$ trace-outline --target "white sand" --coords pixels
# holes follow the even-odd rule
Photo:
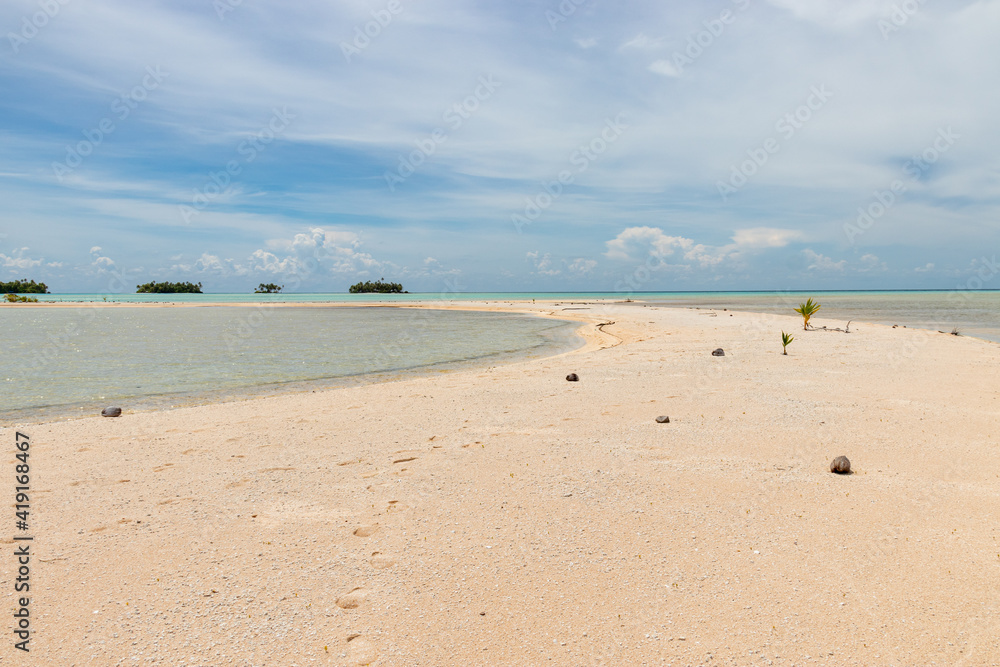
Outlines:
[[[616,322],[580,353],[388,383],[200,407],[100,418],[21,426],[33,442],[32,652],[26,661],[8,632],[1,663],[48,665],[753,665],[1000,665],[1000,392],[1000,346],[975,339],[855,323],[850,334],[802,331],[799,318],[617,305],[570,311],[540,303],[534,310]],[[7,537],[0,568],[7,610],[14,608],[12,541]],[[2,429],[2,441],[9,454],[6,493],[13,497],[13,429]],[[842,477],[827,472],[832,458],[848,455],[857,473]],[[781,356],[780,329],[796,334],[787,356]]]

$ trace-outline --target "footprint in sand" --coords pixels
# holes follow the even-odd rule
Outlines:
[[[377,551],[372,553],[372,557],[370,563],[375,569],[387,569],[393,567],[396,563],[396,559],[392,558]]]
[[[372,641],[358,635],[353,635],[347,638],[349,659],[352,664],[357,665],[369,665],[375,662],[379,655]]]
[[[336,605],[343,609],[355,609],[362,605],[366,600],[368,596],[368,591],[361,587],[359,587],[336,599]]]
[[[371,525],[364,525],[360,526],[353,531],[353,534],[358,537],[369,537],[377,531],[378,527],[375,523]]]

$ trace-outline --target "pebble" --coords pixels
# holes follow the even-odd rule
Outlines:
[[[570,382],[576,382],[580,379],[576,373],[570,373],[570,374],[566,376],[566,380]]]
[[[718,356],[720,357],[725,356],[725,351],[721,348],[717,348],[712,352],[712,356]]]
[[[831,472],[839,474],[849,474],[851,470],[851,464],[849,460],[846,456],[837,456],[831,463],[830,468]]]
[[[102,410],[101,415],[105,417],[118,417],[121,415],[122,411],[120,407],[108,407]]]
[[[664,416],[658,416],[655,421],[658,423],[670,423],[670,420],[669,416],[668,416],[662,415]]]

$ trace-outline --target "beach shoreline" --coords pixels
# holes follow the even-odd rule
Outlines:
[[[1000,370],[1000,349],[975,339],[856,322],[849,333],[800,330],[802,318],[589,302],[577,316],[591,340],[577,351],[485,368],[299,394],[1,429],[7,443],[18,429],[30,437],[37,490],[32,526],[41,561],[33,566],[34,657],[55,664],[71,658],[101,665],[153,657],[168,664],[448,665],[453,664],[996,664],[1000,659],[1000,545],[994,518],[1000,510],[1000,453],[992,440],[1000,420],[993,375]],[[852,459],[853,475],[832,475],[828,464],[838,454]],[[14,564],[9,557],[0,564],[10,598]],[[795,334],[788,356],[781,355],[780,330]],[[518,311],[548,312],[554,305],[518,305]]]

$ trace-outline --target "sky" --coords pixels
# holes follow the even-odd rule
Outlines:
[[[343,292],[356,281],[385,278],[413,292],[510,291],[619,291],[1000,288],[996,254],[1000,216],[1000,0],[736,0],[655,2],[635,0],[368,0],[145,0],[3,0],[0,16],[0,278],[44,280],[53,292],[127,292],[150,280],[202,282],[205,292],[250,292],[260,282],[283,284],[288,292]]]

